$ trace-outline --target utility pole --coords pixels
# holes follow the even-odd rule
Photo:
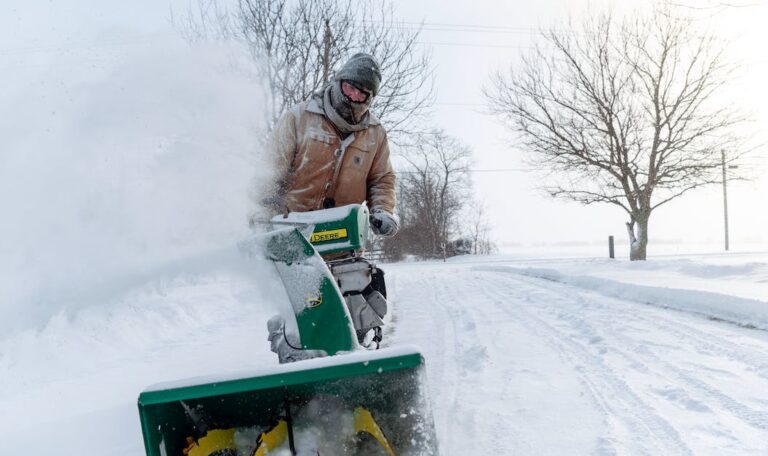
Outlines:
[[[727,194],[727,184],[726,169],[725,150],[721,148],[722,171],[722,175],[724,210],[724,223],[725,245],[725,251],[729,251],[729,236],[728,217]]]
[[[324,47],[323,62],[323,83],[326,83],[328,81],[330,69],[330,53],[332,42],[332,36],[330,27],[329,23],[329,19],[325,19]]]
[[[729,229],[728,216],[727,193],[727,180],[726,169],[736,169],[739,167],[736,165],[728,165],[726,168],[726,161],[725,150],[721,149],[722,171],[723,196],[724,200],[724,223],[725,245],[725,251],[729,251]]]

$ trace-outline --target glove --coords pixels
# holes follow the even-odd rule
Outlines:
[[[279,213],[284,210],[285,204],[283,199],[275,195],[262,198],[261,205],[270,211],[274,213]]]
[[[377,210],[369,215],[369,221],[375,234],[387,237],[393,236],[399,230],[399,222],[396,216],[385,211],[381,210]]]

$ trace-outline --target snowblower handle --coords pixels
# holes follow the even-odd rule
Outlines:
[[[285,221],[273,219],[252,219],[249,221],[251,226],[260,225],[279,225],[294,226],[300,228],[307,227],[313,225],[312,223],[293,221]]]

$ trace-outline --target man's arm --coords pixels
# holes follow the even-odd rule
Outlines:
[[[399,230],[399,220],[394,213],[396,201],[395,184],[396,178],[390,162],[388,143],[385,134],[381,143],[377,149],[367,181],[367,200],[371,210],[370,222],[375,233],[384,236],[393,236]]]
[[[280,211],[284,210],[283,197],[290,187],[290,175],[292,163],[297,149],[296,124],[296,120],[292,110],[287,110],[278,120],[272,133],[268,151],[269,157],[272,162],[273,177],[269,187],[266,191],[264,197],[265,205],[272,206],[275,210]]]
[[[370,171],[367,178],[367,199],[371,212],[384,211],[390,214],[394,214],[396,202],[395,186],[396,182],[395,174],[390,163],[390,153],[387,139],[385,134],[377,149]]]

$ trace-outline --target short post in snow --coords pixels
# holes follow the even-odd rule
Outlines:
[[[608,239],[609,249],[609,258],[611,259],[615,259],[614,242],[614,236],[610,235]]]
[[[445,242],[441,242],[441,247],[443,259],[444,262],[446,262],[446,244]]]

